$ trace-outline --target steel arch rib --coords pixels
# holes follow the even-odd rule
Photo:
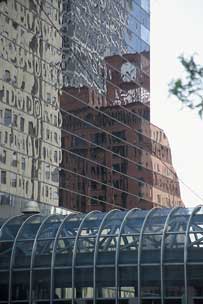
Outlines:
[[[77,247],[78,241],[80,234],[81,231],[83,227],[84,222],[88,219],[88,217],[94,214],[100,213],[100,211],[95,210],[90,212],[82,219],[82,220],[79,226],[75,240],[73,249],[72,264],[72,304],[74,304],[75,296],[74,290],[75,288],[75,263]]]
[[[11,300],[12,294],[11,296],[12,288],[12,271],[14,260],[15,252],[16,248],[16,244],[19,236],[24,227],[29,220],[35,217],[38,217],[39,215],[40,214],[35,214],[33,215],[32,215],[25,219],[25,220],[21,225],[21,226],[18,231],[16,235],[14,240],[12,249],[11,254],[10,262],[9,273],[9,291],[8,304],[12,303],[11,302]]]
[[[105,223],[109,216],[114,213],[119,212],[121,211],[118,209],[112,209],[114,210],[110,210],[103,218],[100,224],[96,238],[95,243],[94,257],[93,268],[93,304],[96,304],[96,264],[98,252],[98,245],[100,236]]]
[[[117,242],[116,247],[115,264],[115,280],[116,296],[115,303],[118,304],[118,299],[119,297],[118,292],[119,294],[118,281],[118,263],[120,251],[120,242],[123,229],[124,225],[125,225],[126,221],[132,212],[139,210],[138,208],[134,208],[130,210],[129,210],[125,216],[121,224],[120,228]]]
[[[66,221],[71,218],[79,214],[79,213],[75,214],[69,214],[66,216],[65,217],[61,223],[56,234],[54,242],[52,252],[51,265],[51,269],[50,286],[50,304],[53,304],[54,285],[54,267],[55,263],[56,249],[58,238],[63,227]]]
[[[6,226],[11,222],[13,222],[11,221],[17,218],[23,217],[23,215],[17,215],[19,216],[14,216],[10,218],[7,219],[3,224],[0,229],[0,234]],[[9,294],[8,295],[9,297]]]
[[[4,227],[8,225],[10,221],[11,222],[13,219],[23,217],[23,215],[17,215],[19,216],[14,216],[10,218],[9,218],[4,222],[0,228],[0,234],[1,232],[2,230],[3,232]]]
[[[38,237],[47,221],[51,218],[58,217],[58,218],[61,216],[54,214],[53,216],[53,214],[46,217],[45,217],[40,226],[35,236],[35,238],[33,244],[31,256],[30,269],[30,273],[29,290],[29,304],[32,304],[32,289],[33,275],[32,277],[33,271],[34,258],[35,256],[37,243]]]
[[[192,211],[187,224],[185,236],[184,249],[184,279],[185,295],[184,293],[185,299],[185,304],[188,304],[188,299],[187,276],[187,266],[188,250],[189,232],[191,222],[194,215],[203,207],[202,205],[199,205],[192,210],[194,211]]]
[[[153,213],[160,208],[152,208],[147,214],[143,222],[141,229],[139,238],[138,253],[137,275],[138,275],[138,304],[141,304],[141,273],[140,275],[141,267],[141,257],[142,247],[143,233],[148,219],[151,215]]]
[[[181,208],[182,207],[174,207],[169,213],[167,217],[165,222],[163,231],[162,236],[161,244],[160,261],[160,269],[161,287],[161,304],[164,304],[164,284],[163,269],[164,257],[164,253],[165,235],[167,230],[168,224],[174,212]]]

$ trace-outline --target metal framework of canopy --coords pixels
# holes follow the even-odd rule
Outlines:
[[[167,209],[152,209],[148,211],[133,209],[126,212],[118,210],[112,210],[107,213],[93,211],[87,214],[53,215],[45,217],[39,214],[29,216],[23,215],[0,220],[0,303],[94,303],[139,303],[167,304],[176,303],[203,303],[203,207],[199,206],[192,209],[179,208]]]

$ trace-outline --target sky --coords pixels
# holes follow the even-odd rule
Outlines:
[[[183,201],[188,208],[203,203],[203,122],[195,112],[185,108],[183,109],[180,102],[174,96],[169,96],[168,89],[168,85],[171,80],[184,76],[183,70],[178,60],[178,56],[182,54],[189,56],[197,53],[196,60],[203,65],[203,41],[202,37],[203,27],[203,20],[202,16],[203,8],[203,0],[151,0],[151,119],[153,123],[164,130],[169,140],[172,153],[173,164],[177,172],[180,182],[181,193]],[[192,191],[187,188],[184,184],[190,187]]]

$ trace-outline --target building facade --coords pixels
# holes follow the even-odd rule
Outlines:
[[[149,52],[149,30],[150,26],[149,9],[149,0],[90,0],[86,1],[80,0],[63,0],[63,16],[62,21],[63,43],[63,74],[65,87],[81,87],[85,85],[90,87],[94,86],[99,92],[105,92],[105,87],[106,83],[105,79],[106,71],[104,61],[104,57],[120,54],[133,53],[140,53],[144,51]]]
[[[62,132],[62,141],[63,159],[60,174],[61,179],[60,200],[61,205],[78,210],[89,211],[93,209],[108,210],[116,206],[122,208],[140,207],[146,209],[156,206],[169,207],[182,204],[178,179],[172,164],[170,147],[165,134],[162,130],[150,123],[150,51],[149,38],[150,22],[149,1],[138,0],[134,1],[107,1],[78,1],[64,1],[63,35],[63,64],[64,90],[60,100],[61,111],[63,119]]]
[[[107,93],[103,96],[90,88],[84,87],[79,90],[75,88],[66,90],[61,99],[61,104],[63,120],[62,133],[63,160],[61,171],[61,180],[60,203],[66,207],[84,211],[89,211],[93,209],[108,210],[116,206],[129,209],[135,207],[149,209],[156,206],[171,207],[182,204],[178,179],[172,164],[170,147],[165,132],[150,123],[149,92],[149,77],[141,75],[137,76],[142,80],[142,88],[120,73],[115,73],[112,67],[116,66],[116,70],[122,70],[124,62],[118,55],[106,58],[108,75],[106,83]],[[131,69],[130,62],[136,63],[137,55],[130,54],[128,68]]]
[[[123,208],[140,207],[148,209],[154,206],[171,206],[182,204],[177,177],[172,165],[170,148],[164,132],[150,123],[150,57],[149,34],[150,27],[149,0],[73,0],[54,1],[22,0],[0,1],[0,54],[0,195],[0,204],[9,209],[17,204],[23,205],[26,200],[34,200],[43,204],[60,205],[70,209],[86,211],[94,209],[108,210],[116,206]],[[63,92],[59,103],[59,91],[63,84]]]
[[[59,167],[61,160],[61,132],[60,128],[62,123],[59,107],[58,90],[62,83],[60,68],[61,58],[61,38],[56,28],[59,28],[60,20],[60,1],[14,0],[0,1],[0,121],[0,202],[4,205],[15,204],[15,197],[51,204],[58,205]]]

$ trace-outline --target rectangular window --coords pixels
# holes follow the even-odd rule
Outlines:
[[[4,118],[4,125],[6,126],[10,126],[12,121],[12,111],[8,109],[5,109]]]
[[[8,133],[9,132],[5,131],[4,136],[4,143],[7,144],[8,142]]]
[[[97,144],[102,144],[106,143],[107,137],[106,139],[106,135],[103,131],[103,133],[98,133],[94,134],[93,142]]]
[[[113,170],[121,172],[120,171],[120,164],[113,164],[112,166]]]
[[[138,140],[139,142],[143,142],[143,135],[139,133],[138,136]]]
[[[126,139],[126,135],[124,130],[122,131],[112,132],[112,134],[114,137],[112,137],[113,143],[119,143],[122,142],[118,139],[120,138],[125,140]],[[115,137],[117,137],[116,139]]]
[[[11,74],[9,70],[5,70],[4,72],[3,79],[4,80],[9,82],[11,79]]]
[[[58,136],[56,132],[54,132],[54,139],[57,144],[58,142]],[[64,146],[63,142],[62,141],[62,146]]]
[[[47,102],[50,103],[51,103],[51,94],[49,93],[47,93]]]
[[[20,131],[23,132],[24,132],[24,121],[25,121],[23,117],[21,117],[20,120]]]
[[[50,165],[46,164],[45,167],[45,172],[46,180],[49,180],[50,178]]]
[[[59,195],[57,189],[53,192],[53,198],[54,200],[58,200],[59,199]]]
[[[56,115],[54,115],[54,126],[58,126],[58,119]]]
[[[26,166],[26,161],[24,157],[22,157],[21,162],[21,166],[22,170],[25,170]]]
[[[46,132],[46,139],[49,140],[50,138],[50,131],[47,127]]]
[[[12,187],[16,187],[17,185],[17,175],[15,173],[11,173],[11,185]]]
[[[150,0],[141,0],[141,6],[145,11],[149,13],[150,11]]]
[[[13,132],[11,132],[9,136],[10,146],[12,146],[14,139]]]
[[[91,188],[92,190],[96,190],[97,188],[97,183],[95,181],[91,181]]]
[[[47,198],[49,194],[49,190],[48,186],[45,186],[45,195]]]
[[[17,155],[15,151],[12,156],[12,166],[17,167]]]
[[[141,171],[142,170],[142,166],[143,165],[139,164],[137,166],[138,171]]]
[[[98,201],[96,196],[93,196],[91,199],[91,203],[92,205],[97,204],[98,204]]]
[[[54,151],[54,160],[57,164],[58,160],[58,155],[57,151]]]
[[[149,31],[146,27],[141,24],[141,39],[148,44],[150,43],[150,35]]]
[[[114,179],[113,184],[114,187],[119,189],[120,187],[120,185],[119,180],[115,180]]]
[[[56,168],[52,171],[51,175],[52,181],[57,183],[58,181],[59,183],[59,170],[60,169]]]
[[[0,149],[0,162],[5,164],[6,162],[6,150]]]
[[[6,171],[3,171],[2,169],[1,174],[1,184],[6,184]]]
[[[85,142],[82,138],[76,137],[75,138],[75,146],[81,146],[85,144]]]
[[[4,121],[3,120],[3,110],[0,110],[0,122]]]
[[[119,154],[123,156],[126,156],[127,152],[126,154],[127,147],[125,146],[115,146],[112,148],[112,152],[117,153],[115,154]]]
[[[17,127],[18,116],[15,114],[13,114],[13,126],[16,127]]]
[[[33,123],[31,120],[28,125],[28,134],[32,136],[36,135],[35,134],[35,130],[33,124]]]

